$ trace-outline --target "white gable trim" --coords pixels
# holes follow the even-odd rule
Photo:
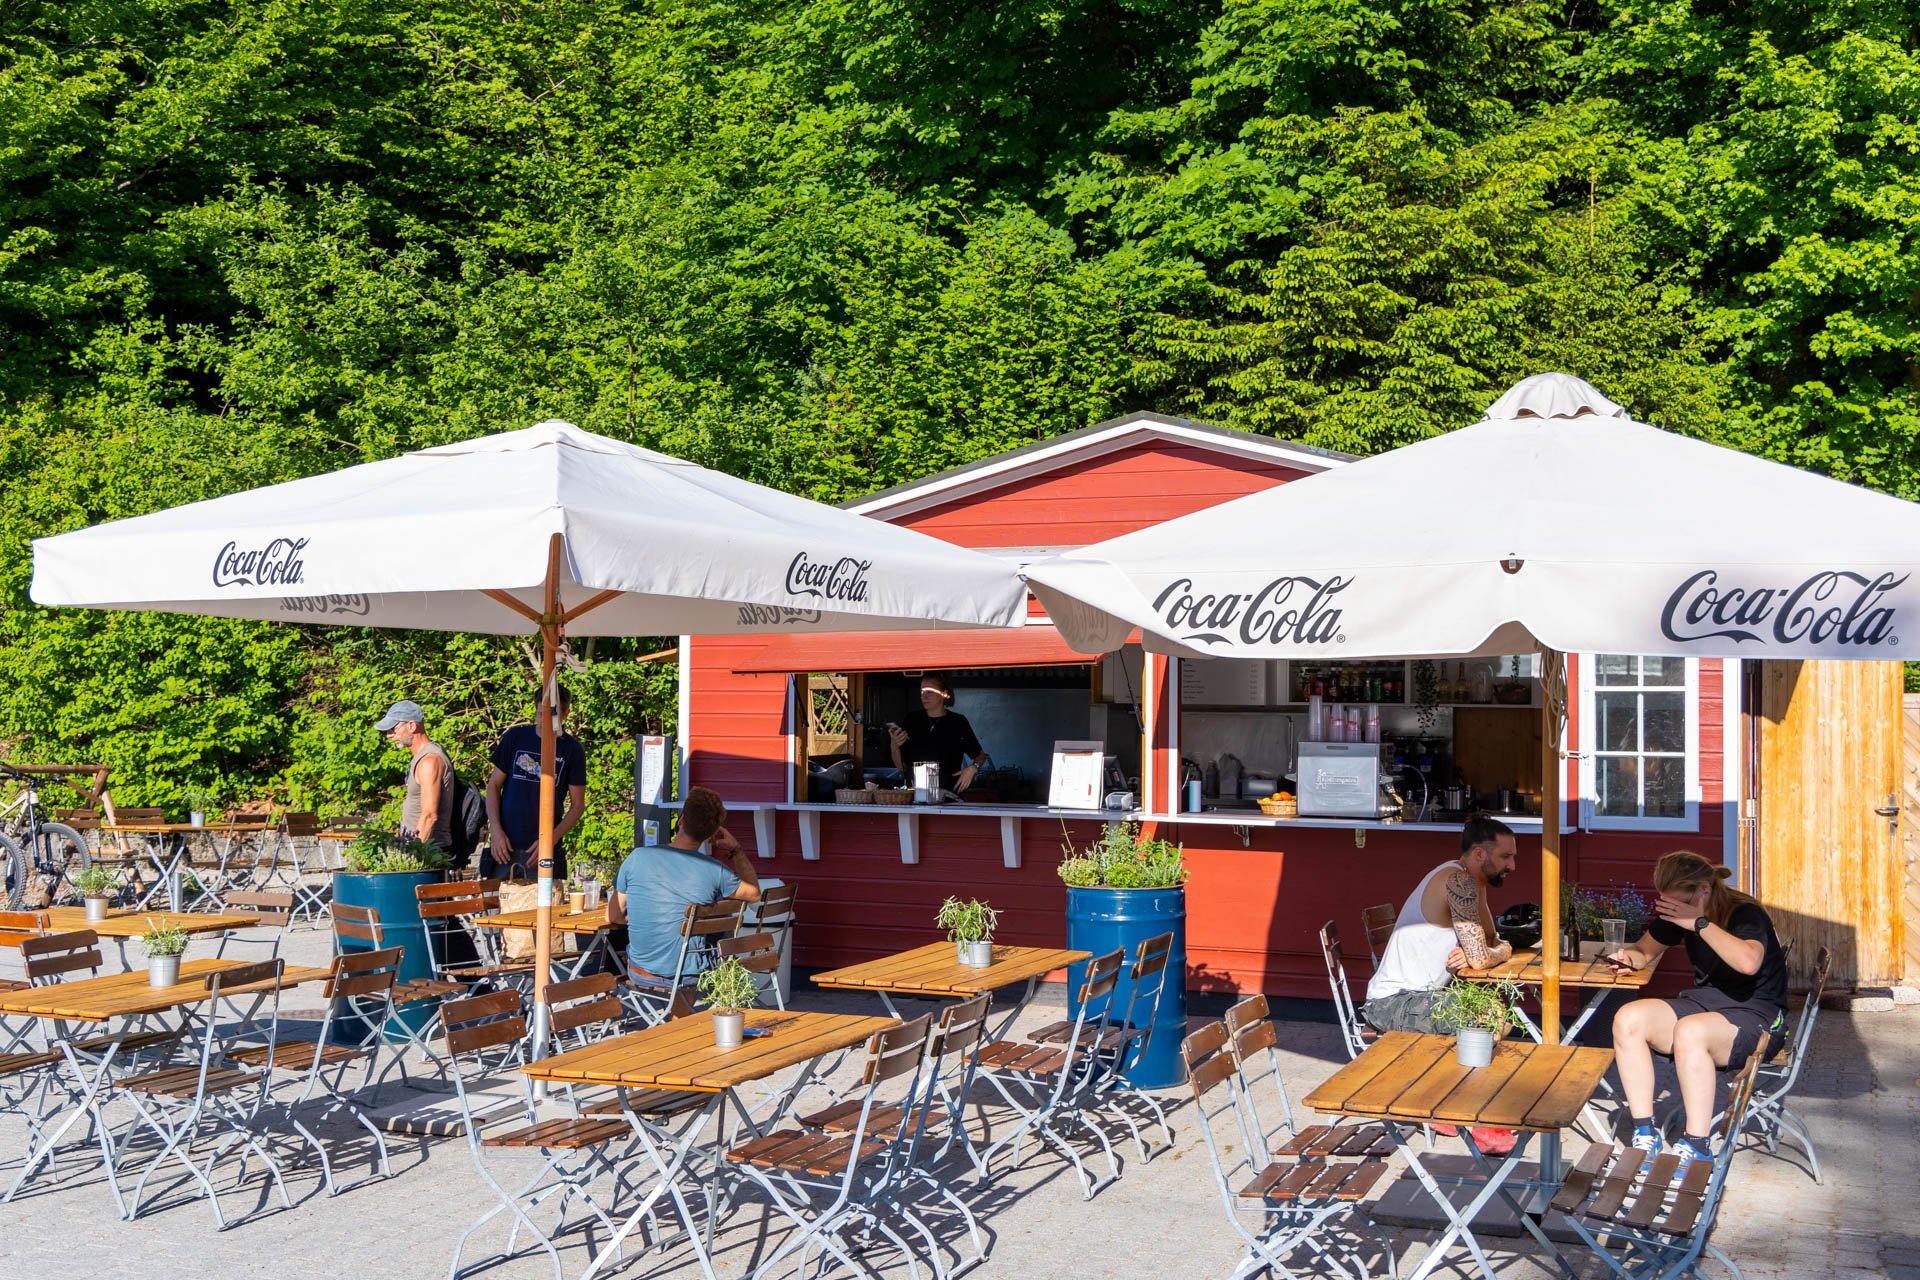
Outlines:
[[[1050,441],[1030,446],[843,504],[845,510],[882,519],[893,519],[1060,469],[1070,462],[1084,461],[1153,441],[1169,441],[1308,472],[1320,472],[1346,465],[1348,457],[1250,433],[1209,427],[1152,414],[1136,414]]]

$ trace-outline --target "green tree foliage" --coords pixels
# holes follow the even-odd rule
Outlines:
[[[417,698],[472,780],[497,733],[526,714],[534,671],[519,641],[38,610],[27,601],[31,538],[554,417],[833,501],[1148,406],[1364,453],[1458,426],[1516,378],[1549,367],[1584,375],[1650,420],[1904,495],[1920,493],[1920,379],[1915,364],[1920,29],[1907,5],[1615,1],[1573,9],[1532,0],[1121,0],[991,5],[849,0],[525,0],[481,7],[447,0],[13,0],[0,19],[0,748],[22,757],[110,762],[124,801],[174,804],[191,786],[336,810],[391,808],[402,762],[368,727],[392,699]],[[635,661],[664,640],[599,641],[569,682],[592,776],[583,851],[610,858],[631,840],[632,735],[671,717],[672,665]]]

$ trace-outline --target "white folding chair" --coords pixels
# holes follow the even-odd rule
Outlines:
[[[691,904],[687,907],[680,928],[680,941],[674,974],[669,975],[651,974],[634,966],[629,958],[623,957],[623,967],[627,981],[621,992],[622,1002],[636,1015],[654,1026],[673,1017],[674,1002],[684,984],[704,966],[704,957],[696,957],[696,948],[704,950],[714,941],[735,935],[738,931],[746,903],[738,899],[726,898],[713,903]]]
[[[1330,919],[1320,929],[1319,936],[1344,1047],[1350,1059],[1358,1056],[1377,1035],[1374,1029],[1362,1020],[1355,1005],[1345,972],[1337,925]]]

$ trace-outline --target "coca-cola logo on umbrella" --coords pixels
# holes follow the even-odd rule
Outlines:
[[[1879,574],[1875,576],[1835,569],[1816,573],[1797,584],[1775,586],[1723,583],[1718,570],[1703,570],[1688,577],[1671,593],[1659,618],[1662,635],[1679,644],[1726,638],[1738,643],[1833,644],[1864,648],[1899,642],[1894,630],[1897,609],[1885,598],[1908,581],[1908,575]]]
[[[1342,612],[1332,601],[1355,580],[1335,574],[1321,580],[1304,576],[1279,576],[1253,592],[1197,593],[1191,578],[1175,579],[1157,595],[1153,607],[1182,640],[1212,644],[1271,645],[1319,645],[1346,642],[1341,626]]]
[[[260,546],[242,549],[236,541],[228,541],[216,555],[212,570],[212,582],[215,587],[249,586],[289,586],[302,582],[303,562],[301,556],[310,539],[277,537]]]
[[[804,551],[795,557],[788,567],[786,575],[786,588],[791,594],[844,603],[859,603],[867,600],[868,584],[866,576],[872,565],[872,561],[843,556],[831,562],[811,560]]]

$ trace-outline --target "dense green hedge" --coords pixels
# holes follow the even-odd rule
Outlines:
[[[1582,374],[1650,420],[1911,497],[1920,491],[1917,396],[1920,35],[1910,5],[1279,0],[971,3],[551,0],[480,6],[425,0],[19,0],[0,18],[0,745],[22,758],[104,760],[124,801],[175,804],[190,785],[341,810],[388,804],[401,764],[366,727],[389,700],[410,695],[432,709],[464,770],[523,709],[533,671],[513,641],[359,634],[176,618],[43,612],[26,604],[30,537],[555,416],[831,501],[1147,406],[1365,453],[1459,425],[1517,377],[1549,367]],[[604,854],[625,845],[632,733],[670,713],[670,668],[631,661],[660,641],[600,642],[575,688],[599,806],[585,843]]]

